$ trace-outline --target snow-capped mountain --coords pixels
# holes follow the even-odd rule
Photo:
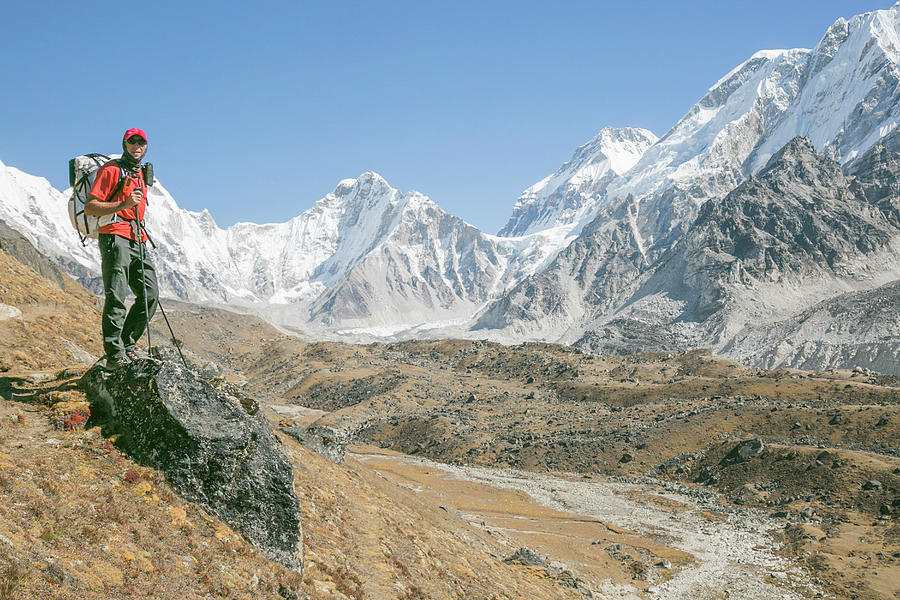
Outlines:
[[[795,138],[771,158],[764,169],[723,198],[705,203],[691,229],[660,260],[648,268],[622,308],[593,322],[579,344],[604,353],[633,352],[637,349],[675,351],[704,345],[747,362],[777,366],[801,359],[812,343],[823,358],[850,354],[856,364],[885,369],[891,344],[895,359],[900,350],[900,296],[889,297],[900,277],[900,181],[883,173],[900,173],[900,155],[875,147],[855,175],[845,175],[837,162],[817,154],[807,138]],[[838,306],[862,315],[860,298],[887,300],[883,307],[869,306],[868,315],[878,317],[847,323]],[[829,332],[842,331],[843,335],[817,337],[819,328]],[[792,335],[771,339],[771,331],[792,331]],[[868,360],[859,355],[864,345],[869,344]]]
[[[551,175],[524,191],[516,203],[510,218],[498,235],[503,236],[519,236],[556,227],[573,228],[583,217],[583,209],[603,193],[611,181],[629,171],[641,157],[645,151],[657,141],[657,137],[649,130],[633,128],[604,128],[600,133],[587,143],[577,149],[572,158]]]
[[[900,3],[889,10],[871,12],[835,23],[813,50],[796,49],[758,52],[718,81],[671,130],[647,150],[628,171],[608,182],[602,192],[584,201],[580,214],[588,223],[580,226],[581,236],[564,249],[546,269],[525,279],[481,313],[474,329],[504,339],[537,339],[573,342],[582,336],[591,322],[609,316],[626,304],[645,272],[689,230],[704,202],[721,198],[760,169],[775,152],[796,136],[808,136],[816,150],[845,164],[855,161],[879,140],[895,130],[900,118]],[[526,231],[529,223],[520,221],[516,227]]]
[[[186,301],[250,307],[284,324],[329,328],[376,327],[389,332],[423,324],[464,319],[482,307],[492,294],[498,294],[532,257],[540,258],[549,250],[541,240],[509,240],[486,235],[460,219],[449,215],[418,191],[402,194],[375,173],[365,173],[357,179],[342,180],[335,190],[299,216],[280,224],[239,223],[227,229],[218,228],[210,213],[181,210],[159,181],[148,193],[147,228],[156,247],[151,251],[163,294]],[[101,291],[99,254],[93,242],[83,247],[69,224],[66,210],[67,192],[58,192],[45,180],[0,164],[0,218],[11,224],[43,252],[96,291]]]

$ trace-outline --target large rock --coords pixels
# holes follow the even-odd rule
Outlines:
[[[727,465],[746,462],[753,458],[760,456],[765,449],[765,444],[760,438],[754,438],[753,439],[745,440],[737,444],[728,455],[723,458],[720,464]]]
[[[80,380],[94,408],[106,413],[121,430],[120,445],[134,460],[161,470],[181,496],[201,505],[244,536],[268,557],[298,571],[302,570],[303,547],[299,503],[294,489],[292,467],[277,446],[278,442],[261,413],[254,410],[252,415],[224,389],[217,389],[176,362],[142,359],[110,374],[95,366]]]

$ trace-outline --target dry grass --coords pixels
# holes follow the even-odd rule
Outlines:
[[[73,282],[65,292],[29,267],[19,262],[0,249],[0,303],[14,306],[22,312],[22,318],[0,321],[0,372],[17,373],[60,369],[73,364],[73,357],[64,340],[95,356],[102,354],[100,331],[100,310],[95,296]]]

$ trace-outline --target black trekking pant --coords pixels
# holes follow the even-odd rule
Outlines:
[[[126,349],[132,349],[145,330],[156,309],[158,301],[158,289],[155,271],[145,254],[142,262],[140,243],[117,235],[109,234],[99,234],[99,241],[105,298],[102,317],[102,329],[104,350],[108,358],[123,357]],[[125,300],[129,287],[136,297],[130,309],[126,311]],[[144,301],[145,293],[147,309]]]

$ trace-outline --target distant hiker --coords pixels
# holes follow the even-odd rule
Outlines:
[[[116,215],[115,221],[100,227],[98,236],[105,296],[102,318],[102,335],[107,367],[118,368],[140,357],[134,348],[156,310],[158,299],[157,281],[154,268],[146,258],[142,244],[148,239],[142,225],[147,203],[147,187],[142,176],[141,163],[147,153],[147,136],[141,129],[133,128],[125,132],[122,143],[123,153],[120,159],[110,161],[100,168],[89,193],[89,199],[85,206],[85,213],[96,216]],[[129,287],[137,298],[126,314],[125,298]]]

